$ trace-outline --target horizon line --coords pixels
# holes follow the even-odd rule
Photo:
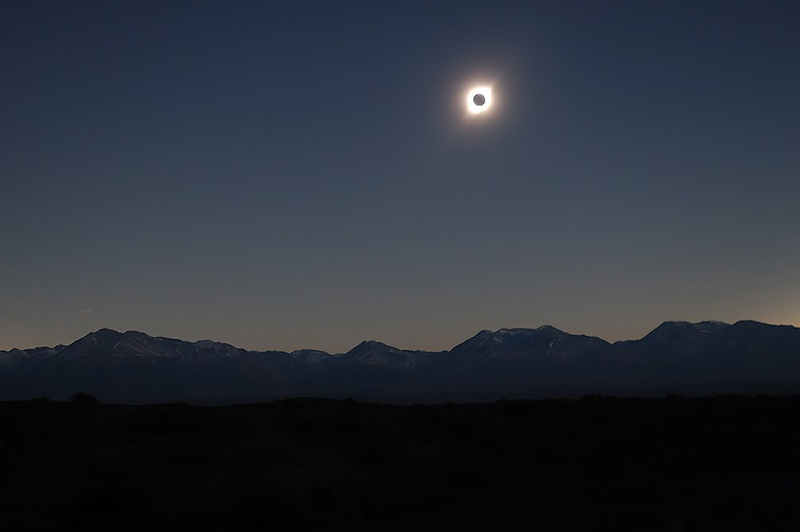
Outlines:
[[[275,352],[292,353],[298,351],[317,351],[326,353],[330,355],[339,355],[346,354],[364,343],[375,342],[402,351],[415,352],[419,351],[433,353],[448,352],[465,342],[485,332],[495,334],[501,331],[512,331],[516,330],[533,331],[549,328],[571,336],[597,338],[611,345],[626,342],[639,341],[666,324],[686,324],[694,326],[706,323],[711,323],[724,325],[729,327],[746,322],[777,327],[784,327],[799,328],[790,324],[777,324],[748,319],[742,319],[732,323],[716,320],[705,320],[694,322],[683,320],[665,320],[640,338],[634,339],[618,340],[611,342],[599,336],[568,332],[548,324],[544,324],[537,327],[503,327],[495,330],[483,329],[448,349],[439,350],[413,349],[400,348],[375,339],[368,339],[362,340],[346,351],[340,352],[330,352],[322,349],[306,348],[300,348],[289,351],[278,349],[247,349],[228,342],[213,340],[208,338],[192,341],[170,336],[151,335],[145,332],[132,329],[121,331],[107,327],[103,327],[89,332],[66,344],[42,345],[27,348],[13,347],[6,349],[0,349],[0,353],[17,350],[24,351],[36,349],[52,349],[60,346],[67,347],[82,339],[102,331],[109,331],[117,334],[138,333],[152,338],[179,341],[194,344],[209,342],[226,345],[249,352]]]

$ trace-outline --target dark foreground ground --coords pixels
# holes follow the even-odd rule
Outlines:
[[[40,401],[0,403],[0,517],[2,530],[215,531],[259,530],[362,531],[550,530],[667,531],[800,531],[800,398],[722,396],[692,399],[585,398],[577,400],[500,401],[496,403],[429,406],[398,406],[324,400],[290,400],[269,404],[222,407],[97,405]]]

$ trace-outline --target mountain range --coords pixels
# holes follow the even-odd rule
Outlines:
[[[332,354],[320,350],[274,351],[250,351],[208,340],[193,342],[147,335],[141,332],[100,329],[68,345],[0,351],[0,401],[46,397],[63,400],[77,392],[92,393],[102,401],[132,403],[183,401],[206,404],[223,404],[263,401],[286,397],[309,396],[399,402],[483,401],[504,398],[564,397],[590,394],[661,395],[668,393],[695,395],[726,393],[800,394],[800,328],[746,321],[729,324],[713,321],[695,323],[667,321],[639,340],[611,343],[596,337],[570,334],[547,325],[536,328],[484,330],[447,351],[435,352],[399,349],[377,341],[364,341],[346,353]]]

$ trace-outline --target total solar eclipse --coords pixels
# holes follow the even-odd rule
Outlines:
[[[487,111],[491,106],[492,101],[491,94],[492,92],[490,87],[476,87],[469,91],[466,102],[468,111],[473,114],[478,114]]]

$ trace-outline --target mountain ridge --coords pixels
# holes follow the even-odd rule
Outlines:
[[[253,351],[210,340],[192,342],[129,330],[98,329],[67,345],[0,351],[0,398],[28,398],[39,395],[62,397],[81,390],[117,401],[193,400],[257,400],[297,395],[330,397],[345,396],[411,401],[417,398],[462,398],[544,395],[581,395],[585,393],[642,393],[756,390],[765,392],[800,389],[800,328],[743,320],[735,323],[666,321],[641,338],[610,343],[598,337],[568,333],[554,327],[484,329],[446,351],[404,350],[376,340],[364,340],[345,353],[331,354],[321,350]]]
[[[490,329],[482,329],[471,338],[486,333],[493,334],[505,332],[524,331],[544,331],[549,330],[577,337],[597,338],[612,345],[620,343],[639,341],[663,327],[668,326],[681,326],[686,325],[697,327],[706,324],[711,324],[731,327],[742,324],[751,324],[764,325],[772,327],[781,327],[800,330],[800,327],[786,324],[770,324],[753,320],[739,320],[731,324],[716,320],[705,320],[698,322],[693,322],[678,320],[667,320],[641,338],[609,342],[598,336],[569,333],[548,324],[544,324],[534,328],[517,327],[509,328],[501,328],[494,331]],[[158,336],[151,336],[141,331],[129,330],[122,332],[109,328],[104,327],[86,334],[72,343],[91,336],[101,334],[113,334],[117,335],[136,334],[146,335],[150,338],[162,340],[173,340],[193,344],[212,344],[229,346],[238,349],[246,350],[236,347],[229,343],[208,339],[194,341],[184,340],[172,337]],[[355,349],[362,344],[378,344],[401,351],[443,352],[453,350],[433,351],[422,349],[405,349],[396,347],[377,340],[372,339],[362,341],[345,353],[331,353],[323,350],[304,348],[296,349],[290,352],[281,350],[261,350],[251,349],[245,351],[256,352],[273,352],[290,353],[303,351],[325,353],[330,355],[345,354]],[[72,344],[59,344],[55,346],[38,346],[31,348],[14,347],[6,350],[0,350],[0,354],[15,351],[29,351],[39,349],[55,349],[67,347]]]

